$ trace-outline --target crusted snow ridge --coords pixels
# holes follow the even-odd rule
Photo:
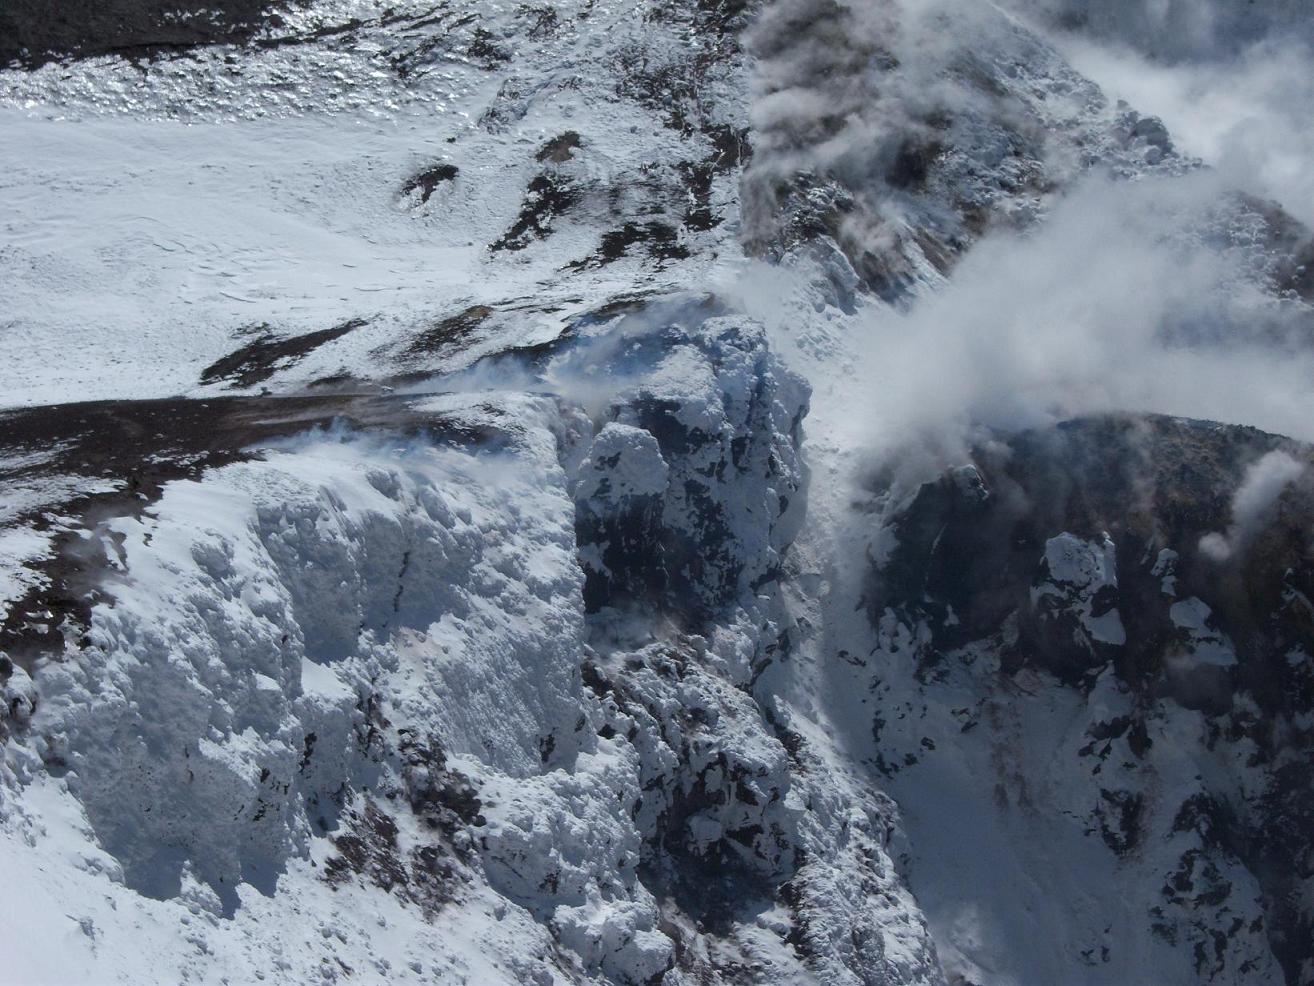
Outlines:
[[[422,713],[437,741],[452,755],[473,754],[511,773],[527,773],[539,764],[540,724],[561,724],[561,745],[568,749],[579,694],[573,659],[582,631],[569,504],[556,461],[524,461],[509,453],[495,486],[478,483],[463,452],[421,448],[408,439],[389,449],[377,439],[327,434],[167,490],[150,518],[116,522],[100,535],[115,538],[122,574],[113,582],[113,606],[95,610],[82,660],[49,666],[39,677],[43,758],[59,767],[85,805],[102,844],[122,860],[129,886],[167,896],[184,860],[219,892],[244,880],[269,884],[290,853],[304,853],[310,826],[332,816],[338,791],[356,785],[367,764],[368,704],[381,679],[395,681],[394,717]]]
[[[448,983],[461,986],[1030,986],[1038,983],[1308,986],[1314,966],[1310,832],[1314,831],[1314,454],[1309,439],[1314,237],[1264,191],[1274,164],[1243,153],[1211,172],[1169,112],[1119,101],[1069,61],[1100,65],[1079,43],[1133,23],[1083,0],[503,2],[177,0],[68,0],[59,24],[29,23],[30,3],[0,12],[37,40],[0,73],[5,360],[0,395],[0,925],[13,940],[0,976],[26,982]],[[1218,69],[1307,62],[1275,39]],[[1181,82],[1205,64],[1135,63],[1150,79]],[[1218,25],[1281,22],[1284,12],[1219,12]],[[1163,23],[1215,3],[1167,4]]]

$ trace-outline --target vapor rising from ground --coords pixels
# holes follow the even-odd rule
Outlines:
[[[1207,4],[1033,4],[1019,4],[1020,14],[1065,51],[1075,49],[1113,99],[1125,90],[1136,110],[1164,113],[1180,164],[1167,171],[1112,175],[1097,169],[1033,196],[1035,221],[996,225],[966,250],[942,288],[895,307],[875,304],[859,310],[860,328],[849,334],[851,370],[842,381],[820,380],[813,414],[836,442],[884,453],[916,446],[936,469],[961,456],[979,430],[1034,427],[1076,415],[1108,411],[1156,412],[1251,425],[1305,439],[1313,438],[1314,309],[1273,280],[1271,256],[1249,195],[1277,198],[1263,209],[1314,218],[1314,141],[1295,122],[1314,111],[1314,61],[1301,40],[1281,34],[1289,8],[1276,3],[1245,11]],[[845,186],[865,206],[850,213],[842,231],[875,255],[887,250],[902,221],[936,222],[889,175],[891,159],[921,131],[952,147],[992,91],[961,84],[976,64],[962,44],[967,23],[977,52],[1006,52],[1018,43],[1013,15],[943,0],[874,6],[799,0],[774,7],[760,20],[753,36],[763,64],[755,121],[764,135],[746,190],[750,238],[771,210],[753,197],[797,173],[825,176]],[[746,303],[769,322],[771,303],[792,291],[774,272],[747,276]],[[1066,150],[1051,138],[1041,153],[1050,176],[1067,178]],[[790,327],[781,326],[780,345],[795,346]],[[1080,47],[1065,30],[1086,25]]]

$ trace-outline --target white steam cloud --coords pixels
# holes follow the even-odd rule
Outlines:
[[[1101,42],[1118,42],[1132,47],[1160,63],[1220,59],[1262,39],[1286,35],[1309,36],[1314,27],[1309,20],[1308,0],[1005,0],[1006,4],[1047,26],[1070,31]]]
[[[1215,167],[1236,188],[1274,200],[1307,225],[1314,224],[1314,132],[1309,123],[1314,117],[1314,23],[1308,3],[1291,0],[1255,0],[1227,4],[1216,0],[1120,0],[1010,0],[1013,7],[1059,29],[1052,38],[1077,69],[1101,85],[1111,96],[1125,100],[1139,111],[1161,117],[1179,149]]]
[[[1222,562],[1244,551],[1269,515],[1284,490],[1304,473],[1306,467],[1284,451],[1276,450],[1266,454],[1249,467],[1232,500],[1232,521],[1226,533],[1212,532],[1202,537],[1199,543],[1200,551],[1215,561]]]
[[[1080,8],[1103,25],[1084,49],[1111,60],[1113,84],[1158,79],[1188,80],[1230,94],[1236,105],[1208,119],[1211,107],[1195,110],[1197,126],[1173,137],[1188,146],[1207,139],[1215,167],[1176,177],[1113,181],[1096,174],[1049,200],[1044,218],[1026,232],[995,230],[971,245],[940,290],[916,299],[905,314],[875,304],[859,311],[856,330],[808,327],[805,337],[781,316],[807,292],[773,268],[750,274],[740,291],[742,305],[776,330],[776,341],[807,363],[810,348],[821,350],[809,431],[842,448],[867,448],[879,456],[917,448],[933,468],[958,463],[982,427],[1011,430],[1099,412],[1151,412],[1244,424],[1314,442],[1314,310],[1303,300],[1273,293],[1270,249],[1234,194],[1239,189],[1268,190],[1290,205],[1314,174],[1314,136],[1281,137],[1283,113],[1314,118],[1314,63],[1297,41],[1280,41],[1282,60],[1264,63],[1262,29],[1286,11],[1277,0],[1253,8],[1263,15],[1242,29],[1208,3],[1026,3],[1063,15]],[[773,6],[754,34],[769,82],[754,119],[764,133],[755,169],[820,168],[840,175],[847,186],[880,201],[885,192],[861,170],[898,143],[928,105],[975,99],[954,53],[997,24],[966,0],[915,0],[867,6],[835,0],[789,0]],[[1139,24],[1148,48],[1133,55],[1127,39]],[[849,373],[834,373],[837,348],[852,354]],[[817,128],[821,109],[832,110],[829,126]],[[1136,109],[1173,115],[1153,101]],[[893,75],[882,67],[890,57],[901,66]],[[844,75],[865,58],[868,72]],[[1152,42],[1173,35],[1173,46]]]
[[[1225,193],[1220,177],[1203,172],[1189,177],[1125,183],[1094,178],[1061,201],[1044,222],[1028,233],[1001,232],[986,236],[967,253],[941,291],[920,298],[906,314],[875,305],[859,313],[858,340],[846,332],[853,357],[847,373],[814,375],[814,409],[808,430],[844,447],[870,449],[878,457],[918,447],[934,469],[961,462],[979,427],[1010,430],[1044,425],[1082,414],[1118,411],[1151,412],[1243,424],[1314,441],[1314,364],[1308,307],[1277,301],[1253,285],[1241,259],[1211,244],[1199,210]],[[811,341],[773,313],[788,310],[787,286],[773,268],[749,279],[741,301],[754,315],[775,326],[777,345],[793,348],[805,362]]]
[[[1075,414],[1125,409],[1243,422],[1312,438],[1314,354],[1299,346],[1299,315],[1269,301],[1235,269],[1237,258],[1198,243],[1193,221],[1196,209],[1225,191],[1217,177],[1204,174],[1187,179],[1149,180],[1132,185],[1093,180],[1074,192],[1031,235],[1001,234],[982,240],[964,259],[943,291],[922,300],[907,316],[879,319],[870,336],[866,358],[870,416],[902,435],[940,423],[960,428],[972,423],[1007,428],[1032,426]]]

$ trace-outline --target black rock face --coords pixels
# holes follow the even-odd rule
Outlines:
[[[177,52],[203,45],[247,42],[265,23],[277,23],[276,3],[265,0],[8,0],[0,9],[0,65],[15,63],[31,68],[64,58],[116,54],[133,59]]]
[[[1110,672],[1134,711],[1129,717],[1091,723],[1082,757],[1106,756],[1113,742],[1126,751],[1129,782],[1108,787],[1096,771],[1085,781],[1074,764],[1073,783],[1085,786],[1092,809],[1088,834],[1101,839],[1115,856],[1128,857],[1144,846],[1152,785],[1154,724],[1182,709],[1205,716],[1198,756],[1228,756],[1244,764],[1246,783],[1204,790],[1180,805],[1171,831],[1199,833],[1201,844],[1183,854],[1176,876],[1166,874],[1160,914],[1225,908],[1233,889],[1221,873],[1228,862],[1240,861],[1261,887],[1266,938],[1291,983],[1306,982],[1301,972],[1314,958],[1313,914],[1300,889],[1314,872],[1314,791],[1308,766],[1314,749],[1314,607],[1314,492],[1308,468],[1288,484],[1225,558],[1202,547],[1202,538],[1235,529],[1234,496],[1260,458],[1277,450],[1308,466],[1314,459],[1309,447],[1249,428],[1151,416],[1110,416],[1071,421],[1050,429],[998,436],[974,450],[973,461],[919,487],[891,524],[898,543],[884,564],[872,568],[865,603],[874,627],[892,615],[902,624],[927,628],[917,654],[918,675],[928,689],[948,671],[966,644],[985,642],[998,657],[999,679],[1038,681],[1087,694]],[[1099,577],[1084,583],[1070,568],[1052,572],[1047,547],[1056,542],[1081,551]],[[1207,947],[1201,975],[1227,975],[1220,945]],[[1027,688],[1005,688],[1014,703],[1032,701]],[[1199,656],[1216,644],[1228,652],[1220,661]],[[1100,619],[1118,630],[1102,637],[1090,629]],[[1183,617],[1183,605],[1205,615],[1198,625]],[[964,727],[964,744],[980,741]]]
[[[1172,550],[1178,599],[1199,596],[1208,602],[1220,629],[1237,642],[1245,684],[1278,703],[1278,694],[1265,677],[1279,668],[1254,668],[1281,641],[1310,640],[1310,628],[1293,623],[1283,600],[1314,574],[1307,560],[1314,496],[1300,483],[1281,499],[1270,521],[1243,553],[1221,564],[1201,553],[1200,539],[1231,524],[1231,499],[1249,466],[1269,451],[1286,448],[1298,458],[1310,457],[1293,443],[1253,429],[1158,417],[1119,416],[1070,421],[1051,430],[1023,432],[976,450],[973,464],[922,486],[894,523],[898,544],[887,564],[873,574],[867,599],[873,618],[888,606],[911,608],[941,621],[951,608],[956,619],[937,629],[938,644],[949,648],[990,635],[1011,613],[1019,615],[1019,639],[1008,655],[1013,667],[1032,664],[1073,685],[1112,659],[1120,675],[1142,687],[1171,692],[1162,659],[1171,642],[1172,627],[1160,613],[1162,575],[1153,571],[1160,551]],[[1071,636],[1047,631],[1030,603],[1032,589],[1043,576],[1045,542],[1065,532],[1087,541],[1109,536],[1116,549],[1117,589],[1096,604],[1103,612],[1117,607],[1127,628],[1128,645],[1101,657],[1072,651]]]
[[[637,601],[653,602],[663,598],[668,586],[668,579],[662,523],[662,498],[654,495],[637,498],[610,511],[604,511],[586,501],[577,504],[576,523],[577,536],[581,544],[601,546],[599,553],[605,569],[585,567],[584,603],[588,612],[596,612],[605,606]]]

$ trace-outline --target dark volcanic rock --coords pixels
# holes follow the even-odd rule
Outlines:
[[[574,157],[574,152],[582,148],[582,141],[580,135],[574,131],[567,131],[545,143],[534,158],[539,162],[563,163]]]
[[[551,173],[543,173],[530,181],[520,213],[506,233],[490,247],[493,252],[508,250],[517,251],[525,248],[533,241],[547,238],[552,232],[552,223],[555,218],[566,211],[578,201],[579,194],[564,177]]]
[[[865,603],[874,626],[890,620],[924,630],[915,645],[918,675],[927,690],[982,645],[998,658],[997,684],[1021,716],[1035,686],[1088,695],[1102,682],[1123,697],[1130,712],[1110,721],[1091,720],[1079,757],[1096,759],[1095,767],[1070,773],[1090,805],[1086,832],[1121,857],[1144,851],[1150,828],[1166,824],[1154,776],[1165,769],[1154,743],[1170,720],[1201,724],[1198,757],[1233,757],[1237,778],[1185,777],[1182,788],[1192,792],[1166,821],[1183,847],[1151,920],[1167,941],[1188,935],[1204,979],[1237,974],[1230,942],[1241,926],[1201,916],[1237,907],[1228,867],[1244,866],[1262,890],[1263,929],[1289,983],[1299,983],[1314,958],[1314,914],[1302,889],[1314,873],[1314,659],[1314,489],[1311,448],[1250,428],[1153,416],[1105,416],[1066,422],[1054,428],[995,436],[974,450],[971,461],[912,492],[890,526],[897,543],[884,563],[872,569]],[[1239,529],[1233,500],[1261,461],[1275,452],[1304,467]],[[1101,772],[1107,758],[1120,780],[1117,787]],[[1225,553],[1209,545],[1222,536],[1231,542]],[[965,724],[962,744],[978,742]]]
[[[246,42],[267,23],[278,23],[277,8],[283,4],[266,0],[8,0],[0,9],[0,65],[15,62],[30,68],[69,56],[84,57],[111,54],[140,58],[182,51],[196,46]]]
[[[419,194],[421,204],[427,203],[433,194],[443,183],[454,181],[460,170],[454,165],[446,163],[440,163],[417,173],[409,178],[403,183],[401,191],[403,195]]]
[[[442,319],[420,333],[410,344],[404,353],[403,357],[414,357],[433,354],[449,354],[460,349],[463,345],[485,320],[493,314],[493,308],[476,304],[452,316]]]
[[[352,319],[337,326],[297,336],[280,338],[265,329],[251,342],[215,362],[203,370],[200,379],[203,384],[228,380],[238,387],[250,387],[271,377],[279,370],[295,364],[321,346],[365,325],[364,320]]]
[[[1243,655],[1259,654],[1273,643],[1253,629],[1266,616],[1279,611],[1290,583],[1313,576],[1305,557],[1314,505],[1307,492],[1283,498],[1277,513],[1246,554],[1220,565],[1200,552],[1200,539],[1231,524],[1231,499],[1248,466],[1273,449],[1288,448],[1308,459],[1292,442],[1253,429],[1166,418],[1126,416],[1076,420],[1049,430],[1014,434],[976,452],[974,464],[922,486],[894,523],[898,545],[887,564],[875,575],[867,598],[873,617],[889,605],[912,607],[940,619],[951,609],[957,621],[938,629],[940,645],[953,646],[989,635],[1013,612],[1021,616],[1020,638],[1011,655],[1015,665],[1032,663],[1074,683],[1103,662],[1089,664],[1052,639],[1045,644],[1029,599],[1042,573],[1047,541],[1066,533],[1086,542],[1108,536],[1116,550],[1117,591],[1110,598],[1127,625],[1128,644],[1116,658],[1120,674],[1141,684],[1162,683],[1164,651],[1172,634],[1166,615],[1148,615],[1161,597],[1162,576],[1153,571],[1161,550],[1173,551],[1178,599],[1199,595],[1210,603],[1221,629],[1235,639]]]
[[[683,623],[696,624],[746,592],[776,579],[782,550],[793,539],[801,513],[805,475],[799,456],[801,418],[806,409],[807,387],[769,353],[762,331],[735,318],[719,317],[716,302],[707,301],[678,310],[670,322],[634,335],[624,360],[666,355],[667,368],[610,406],[582,469],[576,496],[578,537],[586,576],[586,601],[590,610],[629,603],[654,604]],[[639,322],[660,319],[659,313],[647,312]],[[725,389],[713,401],[708,386]],[[624,364],[611,370],[623,376]]]

